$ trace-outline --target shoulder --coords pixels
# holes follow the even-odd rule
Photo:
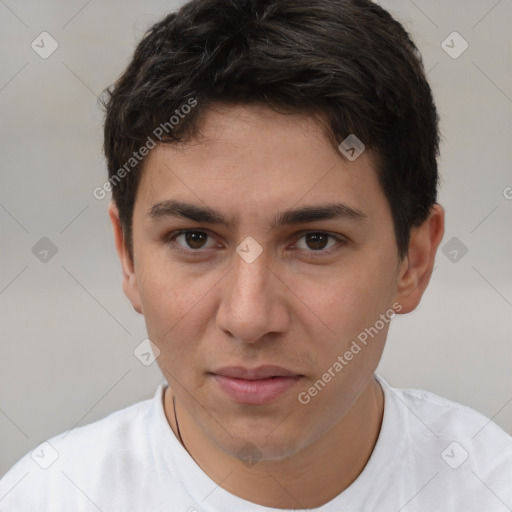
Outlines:
[[[41,502],[48,503],[66,502],[66,494],[62,489],[69,489],[70,495],[80,495],[76,481],[92,489],[104,486],[112,480],[112,476],[135,466],[138,460],[143,458],[148,449],[148,436],[155,402],[162,393],[163,383],[156,390],[154,398],[142,401],[120,410],[116,411],[93,423],[66,431],[47,440],[22,457],[0,481],[0,499],[3,506],[13,503],[12,507],[4,510],[28,510],[33,506],[41,507]],[[72,499],[69,504],[77,504]]]
[[[401,423],[409,438],[419,453],[426,454],[435,447],[439,457],[449,468],[457,470],[465,464],[465,469],[484,481],[495,480],[501,481],[505,477],[512,479],[512,437],[489,418],[477,411],[460,403],[447,399],[429,391],[418,389],[400,389],[391,387],[379,376],[389,406]]]
[[[441,434],[447,432],[453,435],[459,435],[464,438],[469,437],[475,441],[482,435],[483,440],[491,434],[492,439],[500,438],[504,441],[512,441],[512,437],[503,430],[489,418],[481,413],[461,403],[445,398],[427,390],[389,388],[397,399],[410,408],[410,412],[415,413],[419,420],[423,420],[436,432]]]

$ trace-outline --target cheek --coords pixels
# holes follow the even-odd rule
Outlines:
[[[159,255],[148,251],[139,256],[138,265],[136,269],[138,287],[141,300],[143,313],[150,339],[163,346],[170,343],[181,326],[180,320],[193,308],[195,297],[199,290],[196,282],[187,281],[180,270],[175,269]]]
[[[197,354],[200,350],[201,333],[202,323],[193,320],[205,312],[201,312],[200,289],[201,281],[193,282],[183,279],[179,273],[161,269],[154,263],[147,262],[144,271],[138,277],[139,288],[144,318],[149,339],[157,346],[160,352],[156,361],[162,373],[166,379],[173,387],[184,385],[194,387],[199,383],[189,381],[195,378],[196,374],[194,367],[197,363]]]
[[[332,269],[328,276],[324,276],[320,279],[309,279],[297,278],[291,286],[303,303],[301,310],[305,313],[301,323],[306,339],[311,340],[306,347],[310,354],[309,359],[314,362],[311,369],[317,379],[330,369],[337,376],[327,375],[326,379],[332,378],[333,385],[329,384],[330,389],[337,388],[335,382],[343,386],[356,386],[360,376],[365,380],[377,366],[381,356],[390,322],[394,315],[391,309],[395,276],[390,271],[393,267],[392,257],[385,263],[382,257],[372,256],[355,260],[342,268]],[[338,355],[345,359],[341,362],[338,361]],[[337,362],[336,368],[331,368]]]
[[[137,280],[148,336],[161,350],[161,360],[169,365],[175,365],[175,361],[183,361],[188,368],[193,362],[200,345],[205,338],[204,332],[214,319],[215,310],[212,300],[216,286],[220,286],[218,273],[201,271],[194,271],[171,263],[165,258],[148,250],[147,254],[141,255],[137,272]]]
[[[362,330],[375,322],[388,308],[393,296],[393,276],[388,272],[384,272],[377,262],[370,262],[364,265],[333,269],[327,276],[306,278],[301,276],[297,277],[290,283],[290,287],[299,299],[304,313],[304,320],[309,317],[309,326],[318,333],[322,330],[326,332],[324,338],[334,340],[355,336]]]

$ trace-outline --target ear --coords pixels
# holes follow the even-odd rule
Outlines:
[[[138,313],[142,314],[142,310],[136,275],[134,269],[134,263],[126,246],[123,230],[119,217],[119,211],[112,200],[109,205],[109,215],[113,229],[116,248],[121,264],[123,275],[123,290],[125,294],[130,301],[133,307]]]
[[[442,206],[435,204],[431,209],[429,216],[421,225],[411,230],[410,240],[408,252],[400,265],[397,287],[397,293],[395,299],[402,307],[400,314],[408,313],[417,307],[430,280],[434,265],[436,252],[444,234],[445,213]]]

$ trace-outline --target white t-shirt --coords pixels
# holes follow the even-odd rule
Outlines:
[[[54,437],[20,459],[0,482],[0,512],[95,512],[128,511],[145,512],[258,512],[283,510],[264,507],[242,499],[226,491],[207,476],[178,441],[168,423],[163,409],[163,394],[167,383],[161,383],[152,399],[141,402],[116,412],[97,422],[71,430]],[[378,375],[384,391],[385,403],[382,427],[374,450],[364,470],[349,488],[326,504],[314,510],[318,512],[449,512],[510,512],[512,508],[512,438],[482,414],[426,391],[393,389]]]

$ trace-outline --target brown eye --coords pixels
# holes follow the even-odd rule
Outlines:
[[[203,231],[191,230],[183,230],[174,233],[166,238],[167,243],[175,247],[180,250],[191,253],[209,249],[215,247],[215,240],[207,233]]]
[[[308,232],[299,238],[295,245],[296,248],[305,253],[313,254],[318,252],[318,255],[329,254],[343,247],[347,242],[345,238],[341,236],[337,236],[324,232]]]
[[[324,233],[310,233],[305,235],[306,243],[310,249],[315,250],[321,250],[325,248],[327,244],[330,236]]]
[[[184,234],[185,240],[188,246],[193,249],[201,249],[209,236],[206,233],[194,231],[191,231]]]

